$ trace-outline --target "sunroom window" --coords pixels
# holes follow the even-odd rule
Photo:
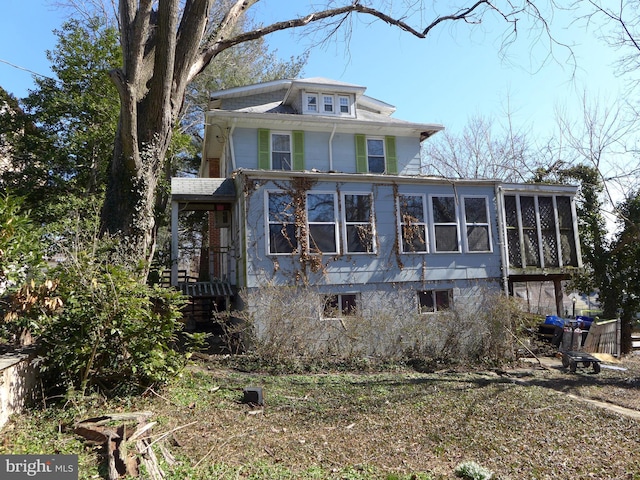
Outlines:
[[[316,253],[337,253],[337,243],[336,194],[332,193],[308,193],[306,197],[307,203],[308,243],[309,252]]]
[[[571,266],[578,267],[578,252],[575,235],[573,210],[571,197],[560,195],[515,195],[504,195],[504,206],[506,222],[508,252],[510,267],[521,268],[533,267],[542,268]]]
[[[423,195],[398,195],[398,210],[400,223],[402,251],[404,253],[427,252],[426,219]]]
[[[435,246],[435,252],[459,252],[458,229],[456,210],[456,200],[454,196],[432,196],[431,201]]]
[[[292,253],[297,249],[298,245],[296,234],[295,217],[295,209],[292,196],[290,194],[282,192],[268,192],[268,235],[269,243],[268,250],[270,254],[288,254]]]
[[[372,195],[368,193],[366,194],[344,194],[344,214],[345,236],[345,253],[375,253],[373,230],[373,212]]]
[[[463,201],[466,232],[466,247],[469,252],[487,252],[492,250],[489,223],[488,204],[487,197],[464,197]]]

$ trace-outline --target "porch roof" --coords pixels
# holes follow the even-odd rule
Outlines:
[[[231,203],[235,201],[236,195],[235,185],[232,179],[228,178],[193,178],[173,177],[171,180],[171,195],[172,201],[176,201],[182,203]]]

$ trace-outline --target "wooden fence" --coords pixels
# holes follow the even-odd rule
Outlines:
[[[621,350],[621,326],[620,319],[609,320],[594,322],[591,326],[583,347],[583,351],[591,353],[604,353],[616,356],[620,356]]]

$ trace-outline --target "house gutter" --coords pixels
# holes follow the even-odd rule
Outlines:
[[[329,150],[329,170],[332,171],[333,169],[333,153],[332,144],[335,133],[336,132],[337,124],[334,124],[333,127],[329,140],[329,146],[328,144]]]

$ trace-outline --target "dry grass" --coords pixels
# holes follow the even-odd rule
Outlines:
[[[493,471],[499,479],[640,479],[640,420],[579,401],[565,393],[616,402],[640,412],[640,358],[626,358],[620,370],[604,369],[597,375],[581,368],[574,375],[558,368],[542,369],[529,366],[512,370],[475,372],[447,370],[423,373],[406,368],[369,373],[343,373],[275,374],[242,372],[229,363],[233,359],[214,357],[196,362],[179,380],[164,390],[133,401],[93,405],[86,416],[111,410],[152,410],[159,424],[154,428],[156,435],[177,428],[167,443],[180,464],[165,468],[170,479],[283,478],[300,479],[450,479],[460,461],[473,461]],[[70,453],[80,445],[70,433],[57,434],[59,426],[46,411],[14,420],[0,453],[23,453],[25,429],[53,430],[49,436],[38,439],[47,447]],[[263,386],[266,405],[262,409],[242,403],[244,387]],[[92,452],[85,449],[81,457],[81,478],[94,478],[97,469],[91,465]]]
[[[203,465],[220,462],[248,475],[262,464],[284,469],[293,477],[324,478],[309,475],[308,469],[315,465],[326,475],[334,473],[334,478],[396,478],[421,472],[433,478],[452,478],[455,465],[470,459],[492,470],[502,479],[544,478],[605,479],[640,478],[640,421],[577,401],[560,392],[612,400],[640,411],[640,361],[629,358],[626,371],[603,369],[600,375],[579,371],[575,375],[558,370],[519,369],[507,372],[453,372],[419,373],[408,371],[375,374],[251,375],[221,369],[215,365],[204,365],[191,371],[191,389],[170,391],[173,413],[167,416],[167,427],[175,427],[197,419],[196,426],[175,433],[180,453],[191,462]],[[258,385],[264,388],[266,405],[263,410],[240,403],[243,387]],[[347,466],[362,473],[361,477],[344,476]]]

